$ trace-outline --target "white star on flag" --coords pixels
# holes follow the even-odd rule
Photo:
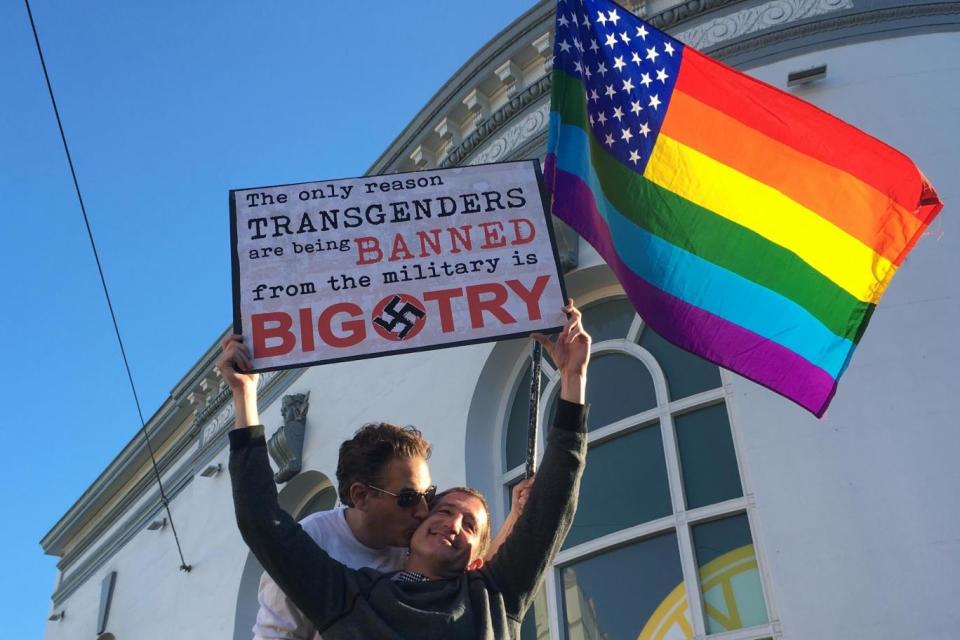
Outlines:
[[[640,157],[639,153],[635,150],[630,151],[630,156],[629,160],[635,164],[635,165],[639,162],[640,158]]]
[[[620,17],[617,13],[616,9],[612,9],[608,14],[608,19],[616,26],[617,22],[619,21]]]
[[[666,69],[661,69],[657,71],[657,80],[658,80],[665,84],[668,77],[669,77],[665,70]]]
[[[657,94],[655,94],[650,97],[650,102],[649,106],[653,107],[656,110],[658,106],[659,106],[661,102]]]
[[[650,47],[652,48],[647,49],[647,54],[646,59],[650,60],[654,62],[655,62],[656,56],[657,58],[659,54],[656,51],[655,47]]]
[[[617,56],[616,58],[615,56],[614,66],[617,71],[619,71],[625,66],[626,66],[622,56]]]
[[[629,143],[630,139],[634,136],[633,135],[630,130],[630,128],[625,128],[627,129],[622,129],[621,139],[622,139]]]

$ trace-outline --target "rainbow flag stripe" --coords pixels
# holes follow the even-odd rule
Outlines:
[[[593,245],[612,268],[638,312],[664,338],[790,398],[819,417],[823,414],[877,303],[899,265],[943,206],[933,188],[908,157],[808,103],[720,64],[649,26],[610,0],[562,0],[558,3],[548,151],[544,173],[554,212]]]

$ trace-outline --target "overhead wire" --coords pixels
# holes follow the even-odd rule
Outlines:
[[[99,254],[87,213],[77,176],[49,75],[29,0],[24,0],[46,83],[78,200],[111,318],[141,425],[141,430],[150,458],[157,485],[158,485],[162,504],[167,514],[181,563],[179,569],[186,572],[191,571],[192,567],[186,563],[169,504],[169,500],[165,492],[155,454],[146,425],[138,394],[134,382],[131,369],[121,335],[115,311],[111,300]]]

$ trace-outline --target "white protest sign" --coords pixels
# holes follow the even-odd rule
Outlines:
[[[551,226],[544,212],[539,165],[535,160],[230,191],[235,331],[241,332],[259,371],[317,363],[355,359],[485,341],[562,328],[565,296]]]

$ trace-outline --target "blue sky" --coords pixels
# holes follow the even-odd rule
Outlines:
[[[283,2],[154,2],[35,0],[31,3],[82,190],[145,414],[151,416],[186,371],[231,322],[227,194],[228,189],[361,175],[454,71],[500,30],[533,5],[533,0],[346,2],[291,0]],[[42,638],[56,575],[55,558],[44,556],[38,542],[140,428],[59,136],[23,3],[0,2],[0,278],[0,335],[4,344],[0,386],[4,411],[0,424],[8,451],[4,482],[0,484],[0,546],[5,550],[7,578],[0,582],[0,598],[6,610],[5,637]]]

